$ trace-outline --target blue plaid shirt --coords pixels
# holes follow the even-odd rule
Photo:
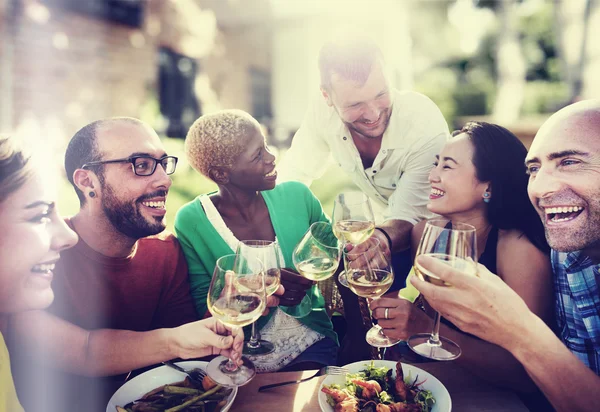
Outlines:
[[[555,283],[556,313],[559,336],[565,345],[586,365],[598,375],[600,375],[600,296],[599,292],[600,274],[600,265],[594,264],[588,256],[583,255],[580,251],[568,253],[562,253],[552,250],[552,261]]]

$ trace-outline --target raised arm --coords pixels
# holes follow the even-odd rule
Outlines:
[[[524,300],[498,277],[480,265],[477,278],[457,271],[434,259],[422,256],[417,259],[418,264],[431,271],[445,281],[453,285],[452,289],[441,287],[414,278],[410,281],[426,296],[430,304],[461,329],[500,346],[512,353],[558,411],[595,411],[600,403],[600,378],[569,351],[542,320],[530,310]]]
[[[221,353],[227,356],[235,340],[236,352],[240,350],[243,343],[243,334],[240,328],[232,331],[212,318],[190,323],[174,328],[164,328],[146,332],[106,329],[89,331],[61,319],[45,311],[33,311],[14,315],[10,321],[11,340],[19,345],[19,350],[31,357],[39,357],[38,361],[53,367],[84,376],[104,376],[115,375],[175,358],[187,359]]]

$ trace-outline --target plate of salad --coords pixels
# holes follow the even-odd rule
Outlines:
[[[451,412],[451,399],[447,390],[439,380],[427,372],[415,366],[398,362],[382,360],[356,362],[344,366],[349,372],[345,375],[330,375],[322,382],[318,397],[322,412]]]

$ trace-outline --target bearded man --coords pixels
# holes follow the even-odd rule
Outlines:
[[[233,347],[235,357],[240,355],[243,338],[241,331],[231,331],[211,318],[200,321],[190,295],[187,265],[177,239],[165,230],[165,202],[177,161],[176,157],[168,156],[156,132],[142,121],[130,118],[111,118],[91,123],[77,132],[68,145],[65,160],[66,173],[80,200],[80,211],[66,222],[79,236],[79,242],[68,253],[64,253],[53,271],[55,299],[47,311],[35,311],[12,318],[10,327],[11,343],[17,355],[13,367],[20,399],[27,411],[104,410],[109,396],[122,383],[126,372],[175,358],[193,358],[219,353],[229,354]]]

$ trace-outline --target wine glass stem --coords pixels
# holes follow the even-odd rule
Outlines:
[[[259,341],[260,337],[256,329],[256,322],[255,322],[253,323],[252,324],[251,335],[250,339],[248,343],[248,347],[256,349],[257,348],[261,346]]]
[[[231,359],[228,359],[227,363],[221,367],[227,372],[232,373],[237,371],[238,367]]]
[[[431,346],[441,346],[441,343],[439,339],[439,335],[440,321],[441,317],[438,311],[436,311],[435,314],[434,321],[434,325],[428,343]]]

